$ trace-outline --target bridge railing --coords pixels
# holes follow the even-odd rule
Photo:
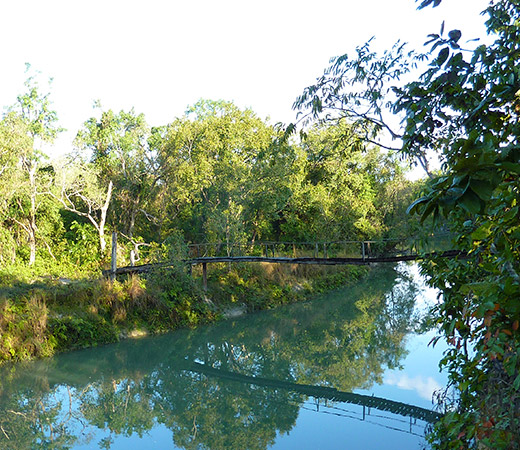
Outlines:
[[[213,242],[192,244],[188,245],[190,258],[209,257],[242,256],[282,257],[293,258],[305,257],[320,258],[360,258],[367,259],[390,255],[394,256],[413,255],[422,252],[442,251],[450,248],[449,239],[444,236],[432,236],[428,239],[407,238],[399,239],[367,240],[310,241],[306,242],[274,242],[270,241],[234,242]]]
[[[261,261],[263,257],[267,257],[269,262],[316,264],[367,264],[373,262],[384,262],[409,261],[430,253],[442,253],[446,257],[460,256],[460,251],[450,250],[452,240],[450,235],[444,234],[419,238],[372,240],[359,241],[355,240],[300,242],[242,242],[238,243],[222,242],[188,244],[188,255],[183,251],[180,259],[191,264],[202,263],[204,273],[207,260],[196,260],[200,258],[215,258],[219,261],[231,261],[235,257],[245,256],[250,261]],[[116,261],[117,250],[113,241],[112,262],[111,269],[102,272],[107,276],[115,277],[117,274],[145,272],[156,266],[166,266],[172,262],[165,261],[117,268]],[[290,260],[295,258],[307,258],[304,260]]]

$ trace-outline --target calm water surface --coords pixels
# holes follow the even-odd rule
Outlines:
[[[352,449],[425,449],[424,428],[435,416],[427,411],[432,409],[432,392],[445,384],[445,377],[437,368],[443,349],[427,347],[433,333],[418,335],[411,332],[422,310],[436,295],[425,289],[415,267],[402,265],[394,269],[384,267],[375,269],[367,281],[316,300],[251,315],[194,330],[184,330],[162,336],[125,341],[115,345],[64,354],[50,359],[0,368],[0,449],[50,448],[57,449]]]

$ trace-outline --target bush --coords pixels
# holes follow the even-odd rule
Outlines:
[[[51,339],[56,349],[61,351],[65,350],[90,347],[94,347],[100,344],[112,343],[118,341],[118,334],[116,328],[101,317],[94,315],[84,317],[70,316],[55,318],[50,321],[49,331],[51,335]]]

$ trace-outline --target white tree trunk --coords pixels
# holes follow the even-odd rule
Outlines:
[[[104,254],[106,249],[106,243],[104,231],[106,221],[107,213],[111,198],[112,193],[113,185],[112,181],[110,181],[107,191],[105,202],[101,209],[100,220],[98,225],[98,229],[100,244],[100,248],[101,254]]]
[[[29,169],[30,193],[30,202],[31,200],[29,223],[28,230],[29,238],[30,254],[29,265],[33,265],[35,263],[36,251],[36,197],[36,178],[35,180],[37,166],[35,162]]]

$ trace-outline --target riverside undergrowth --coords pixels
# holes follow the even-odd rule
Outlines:
[[[314,295],[334,289],[360,279],[368,270],[363,267],[329,267],[259,264],[237,264],[230,267],[224,264],[211,265],[208,270],[208,291],[203,290],[200,269],[190,275],[183,264],[157,270],[141,276],[126,276],[113,281],[105,279],[62,279],[50,277],[10,279],[9,287],[0,288],[0,362],[50,356],[58,352],[100,345],[115,342],[122,338],[147,333],[158,333],[211,322],[223,317],[225,311],[238,306],[244,311],[267,309],[286,303],[307,299]]]

